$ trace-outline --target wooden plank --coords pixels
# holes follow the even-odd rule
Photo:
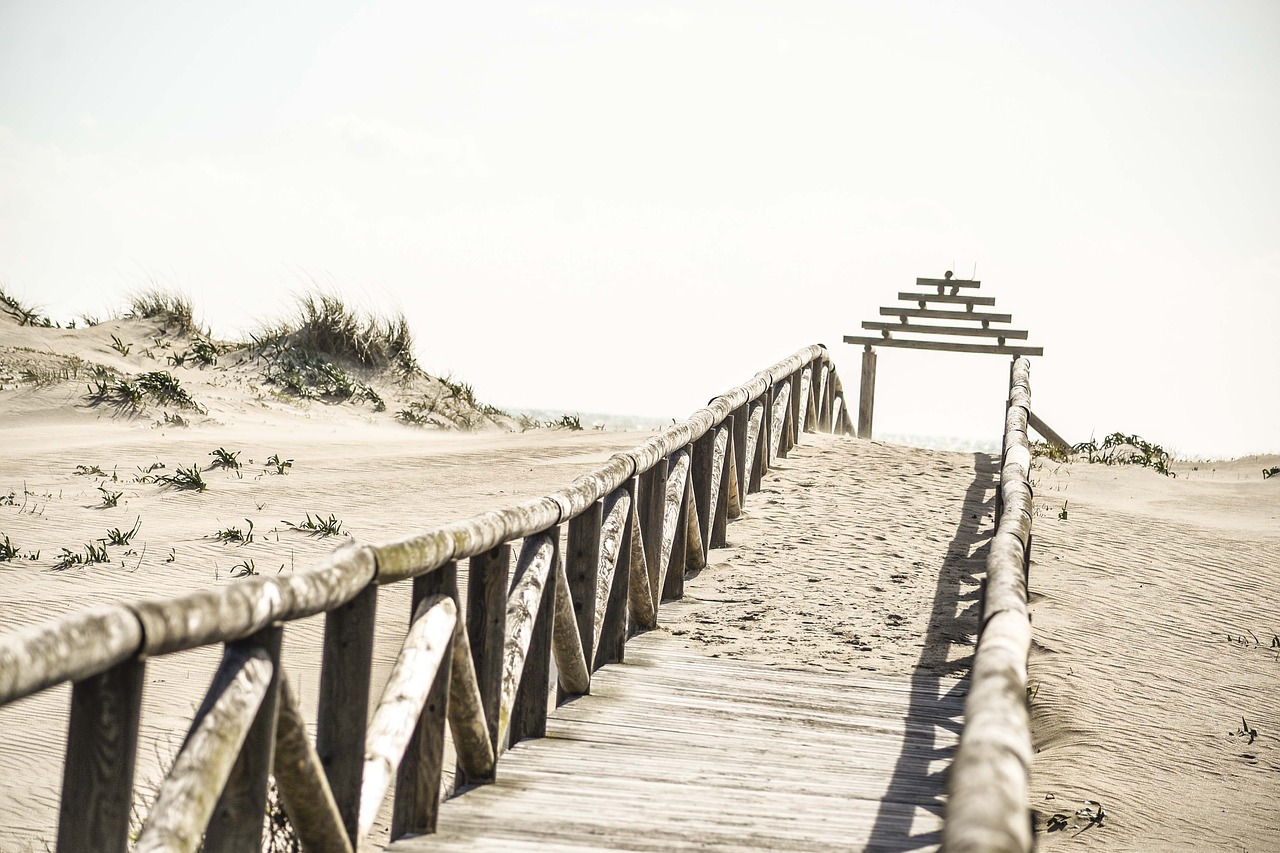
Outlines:
[[[992,345],[957,343],[945,341],[913,341],[894,338],[886,339],[868,336],[844,336],[844,342],[848,344],[878,346],[971,353],[1036,356],[1043,355],[1043,347],[1037,347],[1010,345]]]
[[[489,551],[471,557],[468,564],[468,591],[466,625],[474,667],[495,757],[498,750],[498,735],[504,661],[506,610],[510,561],[510,546],[504,543]],[[466,769],[459,764],[456,772],[457,786],[493,782],[493,774],[479,777],[467,774]]]
[[[942,278],[940,279],[916,277],[916,285],[926,287],[938,287],[979,288],[981,283],[980,280],[965,280],[954,278]]]
[[[283,806],[307,853],[352,853],[352,848],[336,803],[330,790],[319,757],[311,743],[299,702],[283,672],[281,676],[277,737],[273,768]]]
[[[601,501],[597,500],[569,522],[565,559],[567,590],[573,606],[577,628],[584,658],[588,665],[588,682],[585,692],[589,692],[589,665],[594,659],[597,625],[603,618],[612,579],[612,570],[616,555],[616,549],[607,567],[608,577],[600,577],[602,547],[603,506]],[[598,599],[599,590],[604,590],[603,600]],[[561,692],[557,699],[562,702],[566,695]]]
[[[93,850],[105,853],[125,853],[128,848],[134,774],[145,666],[144,660],[134,658],[122,662],[102,673],[76,683],[73,689],[63,779],[57,848],[63,850]]]
[[[605,520],[602,531],[601,554],[601,572],[610,579],[607,599],[603,606],[597,600],[597,616],[598,622],[596,648],[592,665],[593,671],[608,663],[622,662],[625,654],[625,644],[629,629],[628,618],[628,607],[630,564],[634,495],[632,478],[604,498],[603,511]]]
[[[356,835],[363,774],[363,753],[367,726],[377,594],[377,586],[369,585],[353,599],[327,614],[325,623],[317,719],[316,747],[352,846],[356,846]]]
[[[402,763],[432,692],[436,693],[435,722],[442,729],[447,696],[450,650],[457,614],[455,602],[447,596],[435,595],[420,602],[368,728],[363,757],[363,782],[355,847],[368,835]],[[397,795],[429,797],[433,794],[427,775],[433,762],[411,768],[409,777],[399,777]],[[393,838],[397,824],[416,825],[427,808],[421,802],[396,806],[393,816]],[[440,681],[445,686],[439,691],[432,690]],[[443,746],[442,732],[437,744]]]
[[[1012,315],[1008,314],[968,311],[963,311],[885,306],[879,308],[880,316],[917,317],[931,319],[974,320],[984,323],[1008,323],[1012,321]]]
[[[860,389],[857,437],[868,440],[872,438],[877,355],[872,347],[866,346],[862,356],[862,365]]]
[[[1031,410],[1027,410],[1027,421],[1028,425],[1048,441],[1061,449],[1069,451],[1072,449],[1072,445],[1051,428]]]
[[[281,646],[284,626],[275,624],[231,645],[247,650],[260,649],[266,653],[272,666],[272,676],[252,726],[249,731],[207,826],[203,850],[212,853],[260,849],[268,789],[268,776],[272,768],[276,736]]]
[[[134,850],[138,853],[169,851],[193,853],[200,847],[205,830],[218,798],[235,763],[273,677],[273,669],[268,652],[259,646],[227,646],[217,672],[182,747],[160,789]]]
[[[895,333],[899,332],[938,335],[947,335],[1024,340],[1029,336],[1027,330],[991,328],[937,326],[906,323],[890,323],[874,321],[864,321],[861,327],[865,329]]]
[[[904,301],[918,303],[921,308],[927,307],[924,303],[942,303],[990,306],[995,306],[995,297],[986,297],[963,295],[937,294],[928,294],[904,291],[898,293],[897,299]]]
[[[443,773],[444,724],[452,697],[452,672],[456,664],[452,647],[448,651],[449,670],[435,679],[428,693],[397,772],[391,834],[393,840],[408,833],[427,833],[435,831],[441,780]],[[456,561],[449,561],[429,574],[414,576],[410,607],[410,622],[412,627],[424,603],[441,596],[446,597],[454,603],[456,616],[458,601]],[[455,622],[454,636],[466,637]],[[464,666],[472,665],[468,658]],[[458,749],[459,761],[463,751]]]

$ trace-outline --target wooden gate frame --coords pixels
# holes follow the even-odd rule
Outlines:
[[[861,328],[880,332],[880,336],[844,335],[845,344],[863,345],[857,436],[870,440],[872,433],[877,355],[873,347],[879,346],[959,352],[1011,355],[1015,361],[1020,356],[1043,356],[1043,347],[1007,343],[1027,340],[1028,331],[1001,327],[1012,322],[1012,315],[974,310],[975,306],[994,307],[995,298],[960,293],[961,288],[978,289],[981,281],[954,279],[952,271],[947,271],[943,279],[917,277],[916,287],[936,288],[936,293],[917,291],[900,291],[897,298],[901,301],[914,302],[915,306],[883,306],[878,310],[881,316],[898,318],[898,322],[864,321]],[[930,336],[963,336],[989,341],[994,338],[995,344],[894,337],[901,332]],[[926,325],[910,322],[910,318],[979,322],[977,326],[951,325]],[[929,302],[941,306],[930,309]],[[1046,428],[1038,430],[1047,437]]]

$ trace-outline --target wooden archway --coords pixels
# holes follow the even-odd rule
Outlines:
[[[908,304],[882,307],[878,310],[882,320],[862,322],[862,329],[879,332],[879,337],[868,335],[846,335],[843,339],[846,344],[864,345],[857,436],[870,439],[872,434],[877,346],[973,353],[1000,354],[1014,357],[1043,355],[1043,348],[1019,343],[1028,339],[1028,331],[1006,327],[1013,320],[1011,315],[976,308],[994,309],[996,298],[976,295],[981,281],[956,279],[949,270],[942,279],[916,278],[916,285],[920,290],[898,292],[898,300]],[[943,325],[931,324],[931,320],[952,321]]]

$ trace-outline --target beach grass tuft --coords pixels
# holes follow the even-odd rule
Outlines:
[[[168,327],[172,327],[181,334],[186,334],[199,329],[194,318],[193,304],[189,297],[172,290],[157,287],[153,287],[130,295],[125,317],[133,319],[159,319]]]

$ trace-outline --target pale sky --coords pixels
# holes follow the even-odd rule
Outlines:
[[[292,295],[318,280],[367,307],[404,309],[417,333],[423,366],[471,382],[480,397],[506,406],[684,416],[710,397],[812,341],[829,344],[855,407],[860,349],[840,343],[921,276],[970,273],[1047,355],[1033,360],[1033,408],[1070,441],[1123,429],[1188,454],[1234,455],[1280,448],[1280,2],[757,3],[210,3],[0,0],[0,282],[58,319],[111,312],[150,280],[188,292],[217,335],[232,336],[287,312]],[[880,349],[876,430],[999,440],[1007,358]]]

